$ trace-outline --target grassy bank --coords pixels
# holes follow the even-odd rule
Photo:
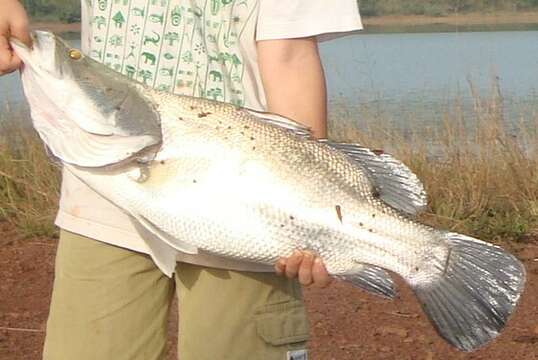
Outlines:
[[[431,119],[444,125],[428,129],[410,126],[411,131],[401,132],[389,127],[384,119],[372,118],[351,127],[349,117],[332,122],[330,130],[331,137],[339,141],[358,142],[374,148],[387,150],[410,166],[424,183],[429,195],[429,209],[422,217],[424,221],[437,226],[494,241],[511,240],[521,240],[538,229],[538,160],[535,147],[538,142],[538,117],[526,119],[525,124],[516,124],[508,129],[503,118],[502,98],[497,87],[493,85],[491,93],[486,99],[480,97],[471,86],[475,103],[473,114],[465,116],[460,104],[456,100],[438,114],[442,119]],[[14,223],[26,234],[53,234],[52,221],[56,210],[59,189],[58,170],[45,155],[42,145],[35,133],[20,125],[23,115],[10,111],[2,111],[0,121],[0,217]]]
[[[53,223],[59,196],[59,169],[51,163],[44,150],[44,146],[34,131],[29,128],[28,114],[12,110],[3,103],[0,107],[0,221],[6,220],[15,224],[25,235],[38,235],[53,236],[56,232]]]

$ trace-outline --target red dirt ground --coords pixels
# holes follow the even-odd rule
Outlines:
[[[444,359],[477,359],[492,360],[503,359],[538,360],[538,238],[516,246],[511,249],[526,265],[528,276],[526,290],[515,314],[502,334],[496,341],[473,353],[465,353],[456,351],[439,338],[420,310],[419,305],[407,287],[398,281],[400,297],[394,301],[380,299],[341,283],[333,283],[327,290],[307,289],[305,293],[311,326],[310,358],[323,360],[366,359],[417,359],[421,360]],[[21,239],[10,225],[0,223],[0,359],[13,360],[40,360],[51,288],[56,240],[41,238]],[[171,315],[168,360],[175,359],[176,328],[175,314]]]

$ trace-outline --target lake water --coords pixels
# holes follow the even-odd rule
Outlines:
[[[326,73],[330,103],[330,112],[333,117],[343,115],[350,121],[359,122],[364,118],[383,119],[403,126],[413,119],[427,123],[438,122],[449,104],[460,101],[465,111],[472,111],[473,99],[470,92],[470,83],[474,86],[481,96],[487,97],[494,84],[498,83],[503,99],[506,117],[510,119],[530,118],[538,114],[538,30],[524,31],[508,31],[425,33],[361,33],[320,44],[320,49]],[[21,103],[22,95],[17,73],[0,78],[0,104],[7,101],[12,104]]]
[[[477,88],[481,96],[487,96],[497,80],[508,113],[514,116],[522,112],[527,114],[537,109],[538,71],[538,31],[506,31],[502,32],[479,32],[368,34],[344,38],[321,46],[332,101],[341,99],[341,103],[360,109],[369,108],[371,113],[395,120],[411,116],[426,117],[434,114],[449,101],[458,98],[470,105],[471,101],[470,84]]]

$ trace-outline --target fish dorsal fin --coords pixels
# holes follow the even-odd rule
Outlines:
[[[345,153],[364,168],[367,172],[382,200],[389,205],[397,209],[412,215],[416,215],[425,210],[427,203],[426,193],[423,185],[414,173],[405,165],[388,154],[382,153],[377,153],[369,149],[356,144],[340,143],[336,143],[325,140],[321,141]]]
[[[394,284],[391,277],[388,272],[381,268],[370,265],[362,265],[362,267],[358,272],[351,274],[337,275],[336,277],[349,282],[354,286],[362,289],[366,291],[382,297],[393,299],[396,295]]]
[[[264,122],[269,124],[283,128],[289,130],[298,136],[306,138],[311,138],[311,132],[308,127],[288,118],[274,113],[264,112],[248,109],[244,109],[247,113]]]

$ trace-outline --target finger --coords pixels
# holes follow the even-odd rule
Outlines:
[[[10,28],[10,35],[15,38],[21,41],[30,48],[33,42],[30,35],[28,19],[24,16],[22,19],[12,22]]]
[[[312,272],[312,268],[314,263],[314,255],[308,252],[304,252],[302,261],[299,268],[298,278],[300,283],[305,286],[308,286],[312,284],[313,280]]]
[[[3,36],[7,38],[9,35],[9,23],[7,22],[0,22],[0,36]]]
[[[322,288],[328,286],[331,281],[331,279],[321,259],[320,258],[316,258],[312,267],[312,271],[313,283],[316,287],[318,287]]]
[[[284,275],[286,268],[286,259],[284,258],[280,258],[275,264],[275,266],[274,266],[276,274],[280,276]]]
[[[303,258],[302,252],[296,251],[287,259],[286,264],[286,266],[285,273],[288,278],[294,278],[297,276],[300,264]]]
[[[0,75],[8,73],[14,71],[20,67],[21,61],[19,57],[14,54],[12,50],[6,37],[1,35],[0,36]]]

